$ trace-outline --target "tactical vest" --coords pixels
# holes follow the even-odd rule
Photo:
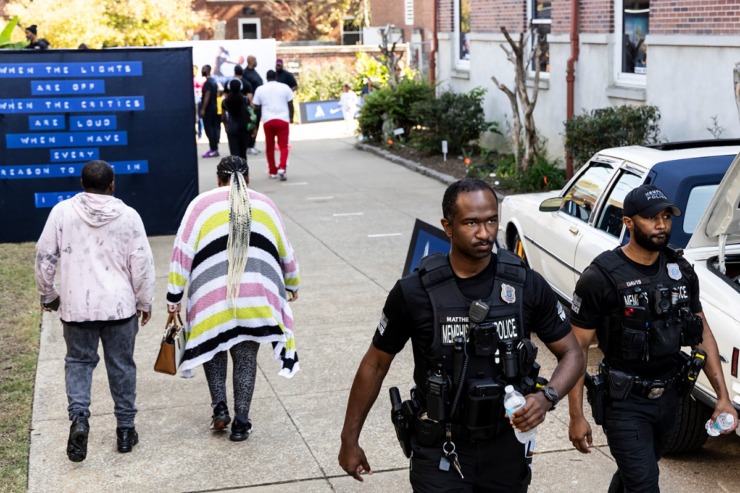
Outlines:
[[[528,393],[532,391],[523,389],[522,382],[535,365],[536,350],[525,336],[522,313],[523,291],[526,274],[522,260],[507,251],[499,250],[493,289],[487,299],[483,300],[490,308],[483,321],[469,328],[469,313],[472,300],[466,299],[458,288],[455,276],[445,254],[432,254],[421,260],[419,276],[432,304],[434,333],[431,346],[425,355],[429,385],[419,395],[426,396],[427,412],[434,418],[467,425],[470,430],[492,430],[503,416],[504,386],[512,384]],[[440,382],[443,386],[439,410],[432,409],[430,394],[438,393],[441,389],[433,382]],[[465,379],[460,378],[464,371]]]
[[[618,309],[609,315],[607,336],[598,343],[604,354],[613,359],[627,361],[648,361],[678,355],[681,346],[693,346],[701,343],[703,327],[701,319],[693,314],[690,307],[689,277],[694,275],[692,267],[685,259],[666,253],[659,256],[659,269],[657,275],[648,277],[638,271],[612,250],[601,254],[594,260],[594,264],[605,273],[617,290],[620,304]]]

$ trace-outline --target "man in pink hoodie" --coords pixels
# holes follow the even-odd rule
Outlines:
[[[139,441],[135,427],[136,367],[133,354],[140,316],[142,327],[150,320],[155,280],[153,256],[141,218],[136,211],[113,196],[115,185],[113,168],[105,161],[96,160],[86,163],[82,170],[81,184],[84,192],[58,204],[52,209],[37,244],[35,272],[42,307],[47,311],[59,310],[67,349],[65,360],[65,375],[69,418],[72,422],[66,453],[71,461],[80,462],[86,458],[90,411],[92,375],[99,360],[97,345],[102,342],[110,389],[114,402],[114,414],[117,420],[117,448],[120,453],[130,452]],[[54,279],[58,268],[60,273],[60,290],[55,286]]]

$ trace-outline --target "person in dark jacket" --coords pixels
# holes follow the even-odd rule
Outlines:
[[[248,106],[250,102],[248,98],[243,92],[244,83],[241,78],[235,78],[230,81],[228,85],[229,90],[225,98],[223,99],[221,116],[226,130],[229,146],[230,155],[242,157],[246,160],[247,151],[249,139],[249,132],[248,128],[249,120],[249,113]],[[249,95],[251,98],[251,91]]]

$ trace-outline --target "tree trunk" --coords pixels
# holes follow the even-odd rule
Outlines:
[[[496,77],[492,76],[491,78],[495,85],[508,97],[512,110],[512,128],[509,136],[513,154],[515,159],[515,165],[519,168],[519,151],[521,132],[522,127],[517,95],[506,86],[500,83]]]
[[[380,29],[381,39],[381,43],[379,46],[382,56],[373,55],[376,59],[385,66],[388,71],[388,86],[393,89],[397,87],[399,80],[398,65],[404,53],[402,51],[399,56],[395,54],[396,42],[393,43],[389,49],[388,44],[388,38],[391,32],[390,25],[388,25],[384,28]]]
[[[539,90],[540,70],[539,62],[541,49],[538,42],[529,56],[525,55],[530,33],[520,33],[517,42],[512,38],[505,27],[501,27],[510,49],[501,44],[501,47],[507,55],[507,59],[514,65],[515,74],[514,81],[514,91],[501,84],[494,76],[492,79],[498,88],[508,96],[513,112],[511,142],[517,167],[521,170],[525,170],[536,162],[538,138],[534,116],[534,111],[536,104]],[[527,89],[527,68],[533,59],[535,63],[535,70],[534,85],[531,98]],[[522,128],[525,132],[522,137]]]

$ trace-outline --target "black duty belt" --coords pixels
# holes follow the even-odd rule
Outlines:
[[[508,425],[508,418],[501,417],[493,426],[489,431],[481,435],[471,431],[465,424],[450,423],[452,437],[474,441],[491,439],[497,435],[504,427]],[[440,441],[444,439],[447,425],[443,422],[436,422],[418,417],[416,417],[415,429],[418,439],[420,435],[425,437],[428,443]]]
[[[673,374],[675,375],[667,379],[646,380],[636,376],[632,391],[643,397],[650,399],[656,399],[662,397],[665,392],[675,387],[679,378],[679,374]]]
[[[622,378],[626,375],[631,376],[630,392],[645,398],[653,400],[662,397],[668,391],[676,387],[681,377],[680,371],[675,373],[670,377],[658,379],[646,379],[636,375],[630,375],[620,371],[611,369],[606,365],[602,363],[601,368],[601,373],[605,376],[607,383],[607,388],[609,388],[609,382],[613,375],[619,374]]]

